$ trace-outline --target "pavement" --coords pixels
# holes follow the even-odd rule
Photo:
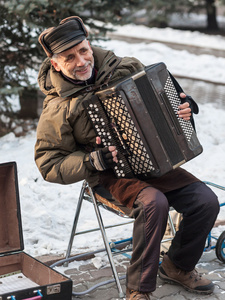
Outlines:
[[[157,287],[155,292],[151,296],[151,300],[161,299],[166,300],[172,299],[174,300],[205,299],[212,300],[225,299],[225,264],[221,263],[216,257],[214,249],[209,252],[204,253],[197,266],[197,270],[215,283],[215,289],[213,294],[208,296],[194,294],[186,291],[181,286],[168,284],[164,282],[158,277],[157,280]],[[76,293],[88,288],[94,284],[111,279],[111,270],[109,266],[98,269],[95,267],[93,263],[83,264],[79,269],[70,269],[64,272],[71,277],[74,283],[73,290]],[[117,300],[122,299],[118,297],[118,291],[115,283],[111,283],[100,288],[84,296],[73,297],[72,300],[81,299]],[[120,276],[126,274],[126,267],[129,263],[129,259],[125,258],[117,261],[117,269]],[[124,278],[121,282],[124,293],[125,293],[126,289],[125,285],[126,283]]]
[[[125,300],[125,298],[119,298],[118,290],[115,281],[97,288],[84,295],[78,295],[81,293],[100,283],[111,280],[112,281],[113,277],[110,265],[109,265],[107,256],[105,252],[102,252],[88,257],[84,260],[75,260],[69,263],[68,267],[64,267],[63,265],[55,267],[56,270],[71,278],[73,282],[73,293],[77,294],[72,296],[72,300],[84,299],[87,300],[91,299],[106,300]],[[174,285],[166,283],[157,276],[157,285],[156,289],[151,296],[151,300],[161,299],[166,300],[198,300],[202,299],[213,300],[225,300],[225,263],[221,262],[217,257],[214,249],[209,248],[209,251],[204,252],[199,262],[196,267],[197,267],[198,272],[214,282],[215,288],[213,294],[205,296],[206,295],[200,295],[186,291],[182,286],[173,284]],[[129,258],[121,254],[115,256],[114,259],[119,277],[126,276],[126,269],[129,263]],[[120,281],[124,294],[126,290],[126,279],[121,279]],[[164,243],[162,247],[161,251],[165,251],[168,249],[169,243]],[[53,263],[49,260],[38,258],[49,265]]]

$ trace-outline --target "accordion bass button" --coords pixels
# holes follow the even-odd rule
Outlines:
[[[122,136],[124,140],[127,140],[128,138],[126,134],[124,133],[123,132]]]

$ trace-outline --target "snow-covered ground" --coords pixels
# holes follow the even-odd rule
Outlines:
[[[44,182],[34,162],[35,131],[31,131],[27,136],[16,138],[12,132],[0,139],[0,163],[12,161],[17,161],[21,205],[25,246],[25,251],[34,256],[46,254],[64,254],[67,246],[80,189],[82,182],[65,186]],[[134,26],[130,25],[118,28],[118,32],[141,37],[143,35],[156,38],[159,42],[150,44],[143,43],[131,44],[121,41],[98,42],[102,47],[114,50],[118,56],[133,56],[139,58],[145,65],[161,61],[165,62],[171,72],[176,74],[187,75],[221,82],[225,83],[225,59],[208,55],[196,55],[188,53],[185,49],[185,43],[199,45],[203,47],[213,47],[225,50],[225,42],[222,36],[209,36],[195,32],[187,32],[169,29],[146,28],[142,26]],[[200,114],[195,116],[195,120],[199,139],[203,145],[204,151],[201,155],[184,165],[185,168],[203,180],[211,181],[224,186],[225,182],[225,110],[221,109],[213,103],[200,104]],[[93,250],[100,244],[100,232],[90,234],[77,237],[73,249],[73,253],[81,252],[84,248]],[[96,227],[96,220],[92,206],[88,203],[84,203],[79,228],[83,230],[90,227]],[[118,227],[109,231],[109,236],[117,239],[130,237],[132,233],[132,225],[124,227]],[[178,51],[161,44],[160,40],[178,41],[184,43],[184,50]],[[121,222],[121,218],[104,211],[103,216],[107,223]],[[225,202],[225,191],[215,190],[218,194],[221,202]],[[222,226],[212,231],[217,235],[224,230]],[[225,219],[225,214],[222,207],[219,219]]]
[[[113,40],[99,43],[102,47],[106,47],[108,49],[113,49],[120,56],[133,56],[139,59],[146,65],[161,61],[165,62],[169,70],[174,74],[208,80],[221,83],[225,83],[225,74],[224,70],[225,64],[225,59],[221,57],[218,57],[206,54],[202,55],[196,55],[188,52],[186,46],[193,45],[197,45],[203,48],[218,49],[225,50],[225,38],[222,36],[210,36],[203,33],[179,30],[168,28],[163,29],[159,28],[152,28],[150,29],[142,25],[137,26],[131,25],[124,25],[126,26],[117,27],[114,33],[123,36],[129,36],[152,39],[159,42],[146,43],[146,42],[132,44],[128,44],[124,41],[117,41]],[[169,47],[161,43],[163,41],[168,41],[183,44],[183,49],[182,51],[169,48]]]
[[[183,30],[173,29],[168,27],[166,28],[156,28],[154,27],[150,29],[144,25],[140,25],[136,26],[137,25],[128,24],[128,25],[113,27],[115,31],[112,33],[119,34],[122,36],[129,37],[134,37],[152,40],[156,41],[160,41],[169,42],[186,45],[191,45],[199,47],[204,47],[208,48],[213,49],[225,50],[225,40],[223,36],[215,35],[211,35],[209,38],[209,35],[195,31]]]

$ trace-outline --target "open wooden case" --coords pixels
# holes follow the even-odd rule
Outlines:
[[[0,164],[0,300],[6,300],[10,299],[15,300],[36,300],[41,299],[56,300],[72,300],[72,280],[47,266],[23,251],[24,247],[22,229],[21,217],[16,162],[9,162],[7,163]]]

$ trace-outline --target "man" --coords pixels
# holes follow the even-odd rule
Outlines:
[[[35,157],[36,163],[44,179],[48,181],[63,184],[70,184],[85,179],[102,196],[106,195],[127,214],[135,219],[133,233],[133,249],[132,258],[127,271],[127,299],[143,300],[150,299],[149,294],[155,290],[159,261],[160,245],[166,226],[169,206],[173,206],[177,211],[183,214],[183,219],[168,252],[164,257],[159,270],[159,276],[164,280],[180,284],[189,291],[204,294],[212,293],[214,286],[212,282],[198,274],[194,268],[203,252],[206,238],[216,219],[219,209],[217,197],[207,186],[195,177],[181,168],[176,169],[158,178],[154,178],[143,181],[133,178],[116,179],[111,167],[117,162],[117,151],[115,146],[101,147],[101,137],[97,137],[83,106],[83,101],[89,98],[99,89],[139,70],[143,69],[143,65],[137,59],[126,57],[121,59],[112,52],[95,47],[91,47],[87,39],[88,33],[80,17],[70,17],[65,19],[57,26],[46,30],[40,35],[39,40],[48,57],[43,63],[40,70],[38,79],[41,90],[46,94],[43,110],[37,129],[37,139],[35,147]],[[192,119],[192,111],[198,112],[197,106],[192,99],[179,90],[182,104],[178,113],[180,117],[186,120]]]

